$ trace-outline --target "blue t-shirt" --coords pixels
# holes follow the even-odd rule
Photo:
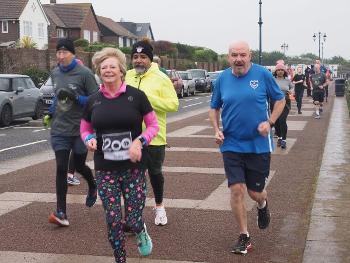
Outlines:
[[[271,133],[266,137],[260,135],[257,129],[259,124],[264,121],[268,120],[269,116],[269,100],[275,101],[283,99],[284,96],[271,73],[266,69],[259,65],[253,64],[246,75],[238,77],[232,74],[232,69],[228,68],[222,72],[216,81],[211,100],[211,109],[217,109],[222,108],[221,116],[223,128],[223,133],[225,137],[224,141],[220,148],[221,152],[229,151],[243,153],[265,153],[273,151],[273,142]]]

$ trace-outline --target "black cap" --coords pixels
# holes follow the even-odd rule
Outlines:
[[[153,48],[149,42],[144,40],[137,42],[133,45],[132,49],[131,56],[136,53],[142,53],[146,55],[150,58],[151,61],[153,61]]]
[[[59,39],[56,46],[56,51],[61,50],[66,50],[72,53],[73,54],[75,54],[75,50],[73,41],[69,39],[65,38],[61,39]]]

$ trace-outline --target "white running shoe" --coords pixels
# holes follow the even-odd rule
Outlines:
[[[154,208],[155,212],[155,225],[160,226],[158,225],[162,226],[166,225],[168,221],[167,218],[166,212],[164,207],[159,207],[161,208]]]

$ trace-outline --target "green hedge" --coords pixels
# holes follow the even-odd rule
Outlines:
[[[36,87],[38,87],[42,84],[47,80],[49,76],[49,72],[42,70],[41,70],[35,66],[33,66],[22,70],[21,74],[26,75],[28,75],[33,81]]]

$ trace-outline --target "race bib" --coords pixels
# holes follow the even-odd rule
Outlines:
[[[130,159],[129,153],[129,149],[131,145],[132,141],[131,132],[124,132],[122,133],[103,134],[102,137],[103,142],[102,149],[102,150],[104,154],[104,159],[106,160],[119,161],[126,160]]]

